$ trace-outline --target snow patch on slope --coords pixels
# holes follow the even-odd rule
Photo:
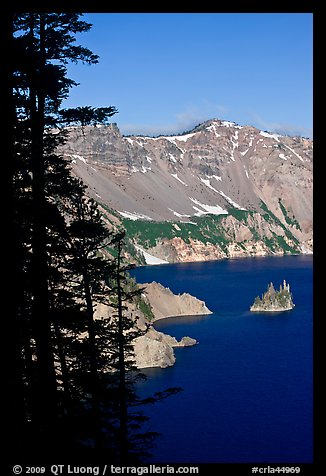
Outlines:
[[[282,153],[280,153],[279,156],[279,158],[283,160],[287,160],[287,157]]]
[[[235,149],[237,149],[239,144],[238,143],[238,131],[235,131],[234,136],[232,136],[230,140],[231,140],[232,145],[231,158],[234,162],[235,160],[234,153]],[[235,141],[232,140],[234,139]]]
[[[212,190],[217,193],[219,193],[219,191],[214,188],[210,183],[210,180],[208,180],[200,178],[200,179],[206,186]]]
[[[207,127],[206,126],[206,130],[213,132],[214,132],[214,133],[217,138],[220,137],[221,137],[221,135],[217,133],[216,128],[216,123],[211,123],[213,124]]]
[[[164,264],[168,264],[168,261],[158,258],[150,254],[138,246],[135,245],[135,248],[142,253],[145,259],[146,263],[147,264],[151,265]]]
[[[175,157],[170,153],[169,152],[169,156],[171,160],[175,163],[177,163],[177,161]]]
[[[66,154],[67,156],[72,158],[73,159],[72,163],[77,163],[75,159],[76,159],[80,160],[81,161],[87,165],[87,161],[84,157],[77,154]]]
[[[187,134],[178,136],[168,136],[160,137],[173,142],[176,140],[185,142],[190,138],[196,135],[198,133],[191,133]]]
[[[221,124],[222,126],[235,128],[240,129],[242,129],[242,126],[240,126],[233,122],[227,121],[222,121]]]
[[[191,215],[183,214],[181,214],[177,212],[170,208],[168,208],[172,213],[173,211],[173,214],[179,218],[190,218]]]
[[[211,186],[210,182],[211,181],[200,178],[201,181],[209,188],[215,192],[219,194],[225,198],[232,206],[241,210],[246,210],[246,209],[242,207],[234,201],[223,192],[218,190]]]
[[[147,171],[151,171],[151,167],[145,167],[143,164],[142,166],[141,173],[146,173]]]
[[[222,177],[215,175],[206,175],[206,177],[210,179],[213,178],[214,178],[218,181],[222,181]]]
[[[274,139],[278,142],[280,142],[278,138],[280,136],[276,134],[271,134],[267,132],[263,131],[260,131],[260,135],[267,138],[271,138]]]
[[[141,220],[152,221],[152,218],[151,218],[146,215],[140,214],[135,213],[137,212],[133,212],[121,211],[117,210],[119,214],[120,214],[125,218],[130,219],[134,221],[137,220]]]
[[[211,205],[203,204],[196,199],[189,197],[190,200],[197,205],[203,209],[201,210],[197,207],[193,206],[193,207],[197,212],[194,216],[199,216],[207,214],[221,215],[222,214],[228,214],[228,212],[218,205],[212,206],[214,205]]]
[[[297,157],[303,162],[304,162],[304,159],[297,153],[291,148],[289,146],[285,145],[285,147],[286,147]]]
[[[222,196],[234,207],[241,210],[245,210],[246,212],[246,209],[242,207],[234,201],[223,192],[221,191],[217,192]]]
[[[187,184],[180,179],[177,174],[171,174],[172,178],[173,177],[184,185],[187,186],[189,185]]]

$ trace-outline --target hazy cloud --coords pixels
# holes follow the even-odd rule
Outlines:
[[[271,132],[277,133],[281,135],[296,136],[300,136],[305,137],[312,138],[313,134],[313,130],[310,128],[303,127],[291,124],[272,122],[267,121],[263,119],[258,115],[255,114],[252,121],[254,126],[266,131]]]
[[[124,135],[146,135],[150,136],[178,134],[192,129],[199,124],[213,118],[224,119],[228,109],[225,106],[212,104],[204,100],[203,103],[203,107],[191,107],[175,115],[175,119],[173,123],[153,126],[152,125],[130,124],[119,124],[119,128]]]
[[[169,124],[154,125],[134,124],[118,124],[123,135],[144,135],[151,136],[179,134],[192,129],[199,124],[211,119],[217,119],[233,121],[237,122],[242,125],[251,125],[263,130],[289,136],[300,136],[312,138],[313,133],[312,129],[290,124],[267,121],[255,113],[249,113],[248,118],[239,122],[235,114],[230,112],[225,106],[212,103],[203,99],[201,106],[192,106],[174,115],[174,121]]]

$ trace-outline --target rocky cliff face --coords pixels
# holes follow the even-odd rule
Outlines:
[[[262,131],[250,126],[241,126],[231,122],[214,119],[198,126],[190,132],[176,136],[146,137],[139,136],[123,137],[116,125],[97,127],[69,128],[69,140],[62,152],[72,163],[73,171],[82,178],[89,188],[89,193],[100,203],[113,220],[122,222],[126,228],[131,241],[150,255],[169,262],[215,259],[222,257],[307,252],[312,252],[312,194],[313,142],[307,138],[282,136]]]
[[[202,315],[211,314],[211,311],[209,310],[204,302],[187,293],[176,295],[168,288],[164,287],[159,283],[153,282],[144,284],[145,290],[145,296],[151,307],[155,317],[153,321],[168,317]]]
[[[134,349],[137,368],[159,367],[163,368],[171,366],[175,363],[174,347],[187,347],[197,344],[196,340],[187,336],[178,341],[173,337],[158,331],[153,327],[152,323],[156,320],[168,317],[183,316],[189,316],[211,314],[211,312],[206,306],[204,302],[187,293],[180,295],[173,294],[170,289],[166,288],[158,283],[154,282],[143,285],[145,291],[138,302],[129,303],[126,312],[134,316],[136,326],[141,330],[146,331],[144,335],[137,337],[134,341]],[[100,303],[96,306],[94,319],[112,319],[114,311],[110,306]]]
[[[186,336],[181,339],[181,341],[178,341],[173,337],[158,331],[151,327],[145,335],[135,339],[134,348],[136,359],[136,364],[138,368],[147,368],[154,367],[165,368],[174,365],[176,358],[173,349],[176,347],[188,347],[196,344],[198,342],[194,339]]]

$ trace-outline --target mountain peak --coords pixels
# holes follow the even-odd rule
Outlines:
[[[155,137],[121,135],[116,125],[98,127],[74,128],[69,131],[69,139],[63,150],[64,155],[71,161],[74,172],[86,182],[93,197],[108,207],[129,223],[174,223],[173,232],[169,232],[171,241],[181,226],[191,226],[185,236],[195,236],[205,241],[205,234],[196,233],[197,219],[205,220],[209,215],[224,223],[229,237],[234,237],[242,246],[254,237],[261,236],[260,253],[264,253],[266,246],[272,246],[272,251],[279,250],[281,242],[285,250],[296,249],[301,246],[310,251],[312,244],[312,141],[274,134],[249,126],[242,126],[230,121],[215,118],[204,122],[184,134]],[[245,228],[239,227],[234,221],[242,217],[245,221]],[[268,220],[274,220],[276,224],[272,231]],[[253,213],[257,213],[257,220],[253,222]],[[154,240],[146,239],[154,247]],[[172,246],[178,246],[178,241],[174,241]],[[165,260],[163,255],[158,257]]]

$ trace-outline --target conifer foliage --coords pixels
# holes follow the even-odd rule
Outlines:
[[[75,13],[28,13],[5,16],[4,29],[8,35],[7,49],[10,59],[4,72],[7,104],[6,138],[9,157],[8,201],[11,218],[8,233],[13,259],[11,270],[15,291],[15,298],[10,308],[8,357],[11,364],[9,387],[10,446],[22,451],[86,448],[105,448],[112,461],[135,461],[141,457],[155,434],[139,431],[146,418],[137,408],[178,391],[174,388],[145,401],[138,400],[134,383],[141,376],[134,367],[132,339],[140,332],[136,330],[137,316],[128,315],[126,304],[139,290],[129,288],[122,260],[123,233],[115,233],[104,225],[96,202],[88,197],[83,183],[71,174],[69,164],[57,151],[66,139],[65,125],[107,123],[108,118],[118,111],[113,106],[98,108],[87,106],[74,109],[61,109],[62,102],[76,83],[67,77],[67,63],[79,61],[90,65],[98,62],[98,57],[88,49],[76,44],[76,34],[88,31],[92,26]],[[115,309],[112,319],[95,319],[96,303],[109,304]],[[108,245],[117,247],[116,259],[108,258]]]

